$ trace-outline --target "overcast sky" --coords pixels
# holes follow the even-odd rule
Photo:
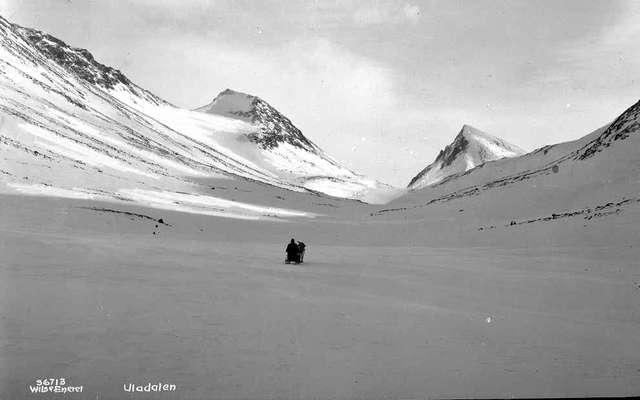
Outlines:
[[[210,101],[221,89],[230,88],[260,96],[289,117],[310,139],[347,166],[391,184],[403,186],[447,145],[465,122],[527,149],[580,137],[614,118],[640,98],[640,2],[594,1],[347,1],[63,0],[0,0],[0,13],[12,22],[46,31],[74,46],[89,49],[99,61],[120,69],[134,81],[178,106],[194,108]]]

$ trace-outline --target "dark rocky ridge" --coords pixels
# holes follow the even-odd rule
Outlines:
[[[99,85],[107,89],[113,89],[119,82],[127,86],[132,82],[120,71],[102,64],[96,61],[88,50],[80,48],[74,48],[69,46],[60,40],[48,34],[32,29],[16,26],[16,31],[24,38],[40,51],[44,56],[73,73],[78,77],[91,84]]]
[[[576,157],[577,159],[582,160],[591,157],[605,148],[610,146],[613,142],[626,139],[630,134],[637,134],[640,129],[640,100],[623,113],[596,139],[580,150]]]
[[[11,30],[32,45],[46,58],[54,62],[84,82],[109,90],[120,84],[125,86],[134,94],[158,104],[169,104],[164,100],[158,97],[136,85],[120,71],[98,62],[88,50],[80,48],[72,47],[56,37],[35,29],[23,27],[9,22],[3,19],[3,23],[9,26]]]

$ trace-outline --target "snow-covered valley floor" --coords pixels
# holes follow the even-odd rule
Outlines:
[[[433,213],[444,216],[442,221],[377,220],[366,217],[370,207],[352,202],[313,206],[318,214],[327,214],[327,207],[340,217],[299,218],[286,222],[234,220],[83,200],[3,195],[0,223],[0,318],[2,335],[0,384],[4,399],[32,398],[26,387],[42,376],[63,377],[84,388],[83,395],[69,398],[129,399],[122,386],[127,382],[164,382],[176,384],[179,390],[164,397],[179,399],[378,399],[385,398],[628,395],[640,393],[640,269],[638,255],[640,207],[635,202],[618,213],[587,221],[581,217],[480,231],[461,215],[453,227],[443,209]],[[283,265],[284,245],[292,235],[309,245],[305,265]],[[97,211],[90,208],[117,209],[123,213]],[[160,398],[154,394],[135,398]]]

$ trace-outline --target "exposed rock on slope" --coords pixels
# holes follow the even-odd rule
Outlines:
[[[590,157],[608,147],[614,142],[628,138],[632,134],[637,134],[640,129],[640,101],[628,109],[621,115],[599,136],[592,142],[587,145],[578,152],[577,158],[583,160]]]
[[[113,89],[118,85],[124,85],[134,94],[158,104],[162,104],[167,102],[134,84],[119,70],[104,65],[95,60],[92,54],[86,49],[72,47],[53,36],[35,29],[22,27],[14,24],[9,24],[5,19],[4,23],[28,42],[40,51],[42,55],[64,68],[86,83],[98,86],[107,89]]]

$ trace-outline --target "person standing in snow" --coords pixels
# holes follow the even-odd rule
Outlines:
[[[286,250],[287,257],[285,261],[287,263],[296,262],[294,263],[299,263],[299,250],[298,246],[293,238],[292,238],[290,242],[287,246],[285,252]]]
[[[299,249],[299,262],[302,263],[304,262],[304,258],[306,246],[303,242],[299,241],[298,240],[297,245]]]

